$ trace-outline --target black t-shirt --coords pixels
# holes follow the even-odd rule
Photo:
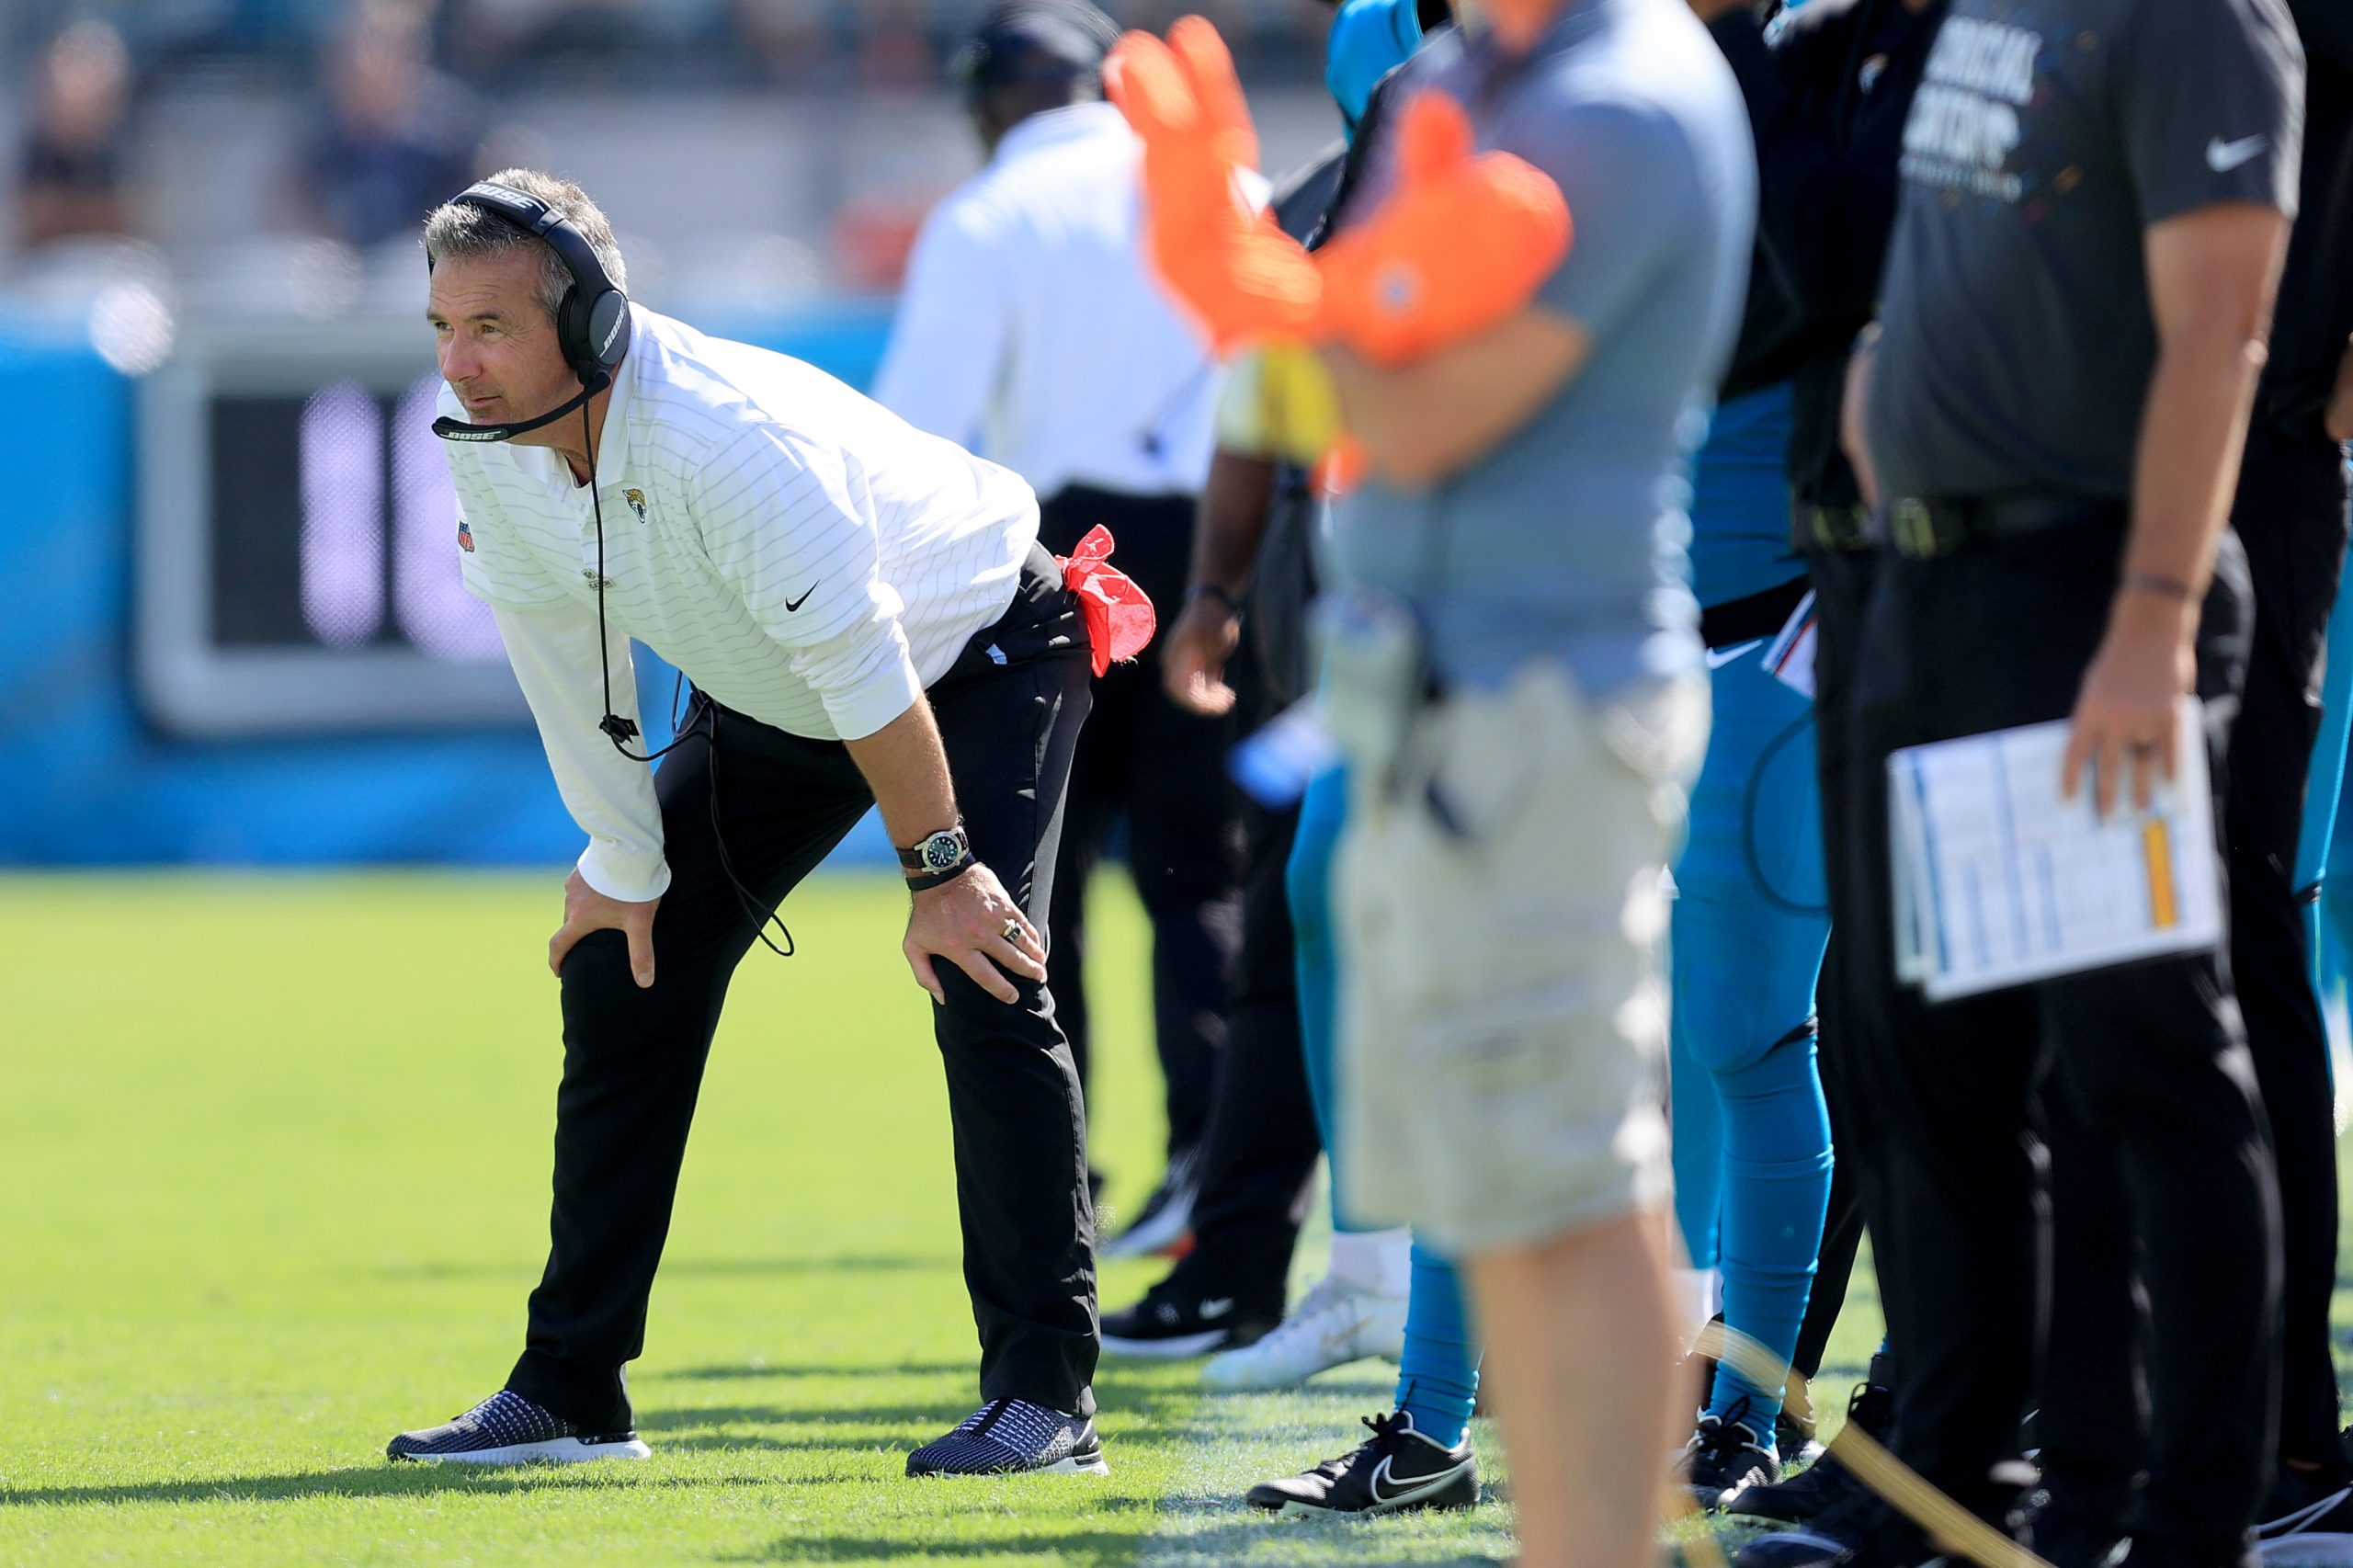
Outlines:
[[[1757,257],[1741,342],[1723,395],[1787,378],[1792,384],[1792,425],[1787,469],[1793,495],[1800,502],[1834,507],[1854,505],[1859,494],[1839,440],[1839,401],[1847,353],[1874,310],[1894,215],[1903,125],[1945,6],[1938,0],[1916,11],[1902,0],[1810,0],[1765,29],[1753,12],[1739,6],[1711,27],[1740,80],[1751,113],[1760,169]]]
[[[2324,416],[2353,326],[2353,40],[2344,36],[2353,14],[2353,0],[2312,0],[2295,10],[2309,58],[2300,207],[2280,284],[2270,339],[2269,356],[2257,394],[2257,414],[2272,431],[2296,443],[2326,442]]]
[[[2121,499],[2130,495],[2135,447],[2157,347],[2143,250],[2146,229],[2211,203],[2249,200],[2294,213],[2302,123],[2302,55],[2281,0],[1953,0],[1905,125],[1902,199],[1880,313],[1885,328],[1868,410],[1871,452],[1890,496],[1962,496],[2022,492]]]

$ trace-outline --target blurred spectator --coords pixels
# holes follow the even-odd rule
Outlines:
[[[19,176],[17,227],[20,245],[28,250],[68,236],[130,234],[135,227],[123,187],[124,136],[131,86],[128,55],[119,34],[108,23],[91,19],[66,28],[52,43],[43,63],[30,130]]]
[[[720,0],[456,0],[457,61],[471,74],[500,70],[626,70],[631,76],[667,71],[717,39],[722,9]]]
[[[820,81],[835,47],[826,0],[729,0],[730,28],[763,76],[797,84]]]
[[[360,249],[412,235],[425,214],[472,179],[479,136],[472,108],[456,85],[430,68],[422,8],[384,0],[365,0],[333,51],[322,102],[305,139],[297,188],[304,226]]]
[[[932,87],[938,79],[940,63],[926,26],[928,7],[920,0],[871,0],[860,8],[860,34],[856,75],[860,87],[867,92],[915,91]]]

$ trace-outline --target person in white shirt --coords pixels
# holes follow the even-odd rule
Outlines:
[[[1118,28],[1084,0],[1011,0],[990,11],[955,63],[987,165],[930,213],[918,237],[874,396],[904,418],[1019,472],[1042,499],[1041,539],[1060,554],[1100,523],[1119,540],[1121,565],[1159,606],[1184,599],[1197,496],[1208,471],[1220,377],[1203,337],[1154,283],[1142,247],[1137,141],[1117,108],[1101,100],[1100,65]],[[1224,721],[1183,710],[1164,694],[1155,651],[1105,677],[1074,763],[1059,877],[1049,915],[1051,983],[1085,1081],[1089,1018],[1081,980],[1084,890],[1116,820],[1126,820],[1131,871],[1154,927],[1154,1021],[1166,1096],[1168,1173],[1105,1257],[1146,1252],[1175,1242],[1187,1228],[1239,939],[1240,814],[1222,766],[1230,737]]]
[[[1080,1087],[1045,984],[1045,952],[1030,917],[1047,905],[1071,750],[1090,702],[1088,629],[1058,565],[1036,542],[1036,501],[1021,479],[905,422],[801,362],[703,334],[626,301],[624,265],[604,217],[576,185],[511,169],[435,210],[424,228],[445,417],[465,585],[490,603],[567,806],[591,841],[565,883],[565,917],[548,955],[561,981],[565,1060],[558,1103],[551,1256],[530,1304],[527,1347],[502,1391],[448,1425],[393,1438],[390,1457],[495,1462],[640,1456],[622,1369],[636,1357],[704,1062],[732,971],[781,900],[874,805],[899,846],[913,897],[904,952],[934,1010],[949,1085],[966,1270],[981,1338],[981,1412],[908,1460],[909,1473],[1103,1469],[1089,1387],[1098,1347]],[[696,689],[676,753],[654,773],[637,742],[631,636],[682,669]]]

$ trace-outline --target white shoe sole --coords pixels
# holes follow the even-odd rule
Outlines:
[[[992,1475],[979,1475],[950,1471],[932,1472],[908,1479],[946,1481],[998,1479],[1026,1474],[1083,1474],[1108,1475],[1110,1471],[1107,1461],[1100,1454],[1090,1460],[1070,1458],[1033,1470],[997,1472]]]
[[[1101,1347],[1105,1353],[1136,1358],[1159,1359],[1179,1359],[1205,1354],[1214,1349],[1228,1337],[1228,1330],[1217,1329],[1163,1339],[1129,1339],[1107,1336],[1102,1339]]]
[[[572,1464],[610,1460],[643,1460],[651,1457],[651,1449],[642,1440],[634,1438],[622,1442],[591,1443],[571,1437],[452,1454],[403,1456],[392,1462],[461,1463],[493,1466],[509,1466],[540,1463]]]
[[[1429,1498],[1443,1487],[1433,1487],[1424,1491],[1356,1510],[1343,1510],[1319,1506],[1293,1500],[1286,1502],[1277,1513],[1278,1517],[1377,1517],[1430,1507]]]
[[[2335,1533],[2313,1533],[2258,1542],[2256,1549],[2258,1559],[2266,1564],[2278,1564],[2284,1568],[2335,1568],[2353,1563],[2353,1534]]]

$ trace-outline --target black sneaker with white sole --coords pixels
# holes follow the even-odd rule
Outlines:
[[[915,1476],[986,1476],[1022,1473],[1109,1473],[1092,1418],[1062,1413],[1027,1401],[992,1400],[949,1434],[908,1455],[906,1474]]]
[[[651,1451],[631,1427],[594,1433],[565,1420],[510,1390],[504,1390],[443,1426],[400,1434],[386,1446],[387,1458],[395,1461],[426,1460],[495,1465],[532,1463],[574,1463],[613,1459],[645,1459]]]
[[[1831,1451],[1824,1450],[1804,1470],[1786,1479],[1747,1487],[1724,1499],[1724,1512],[1736,1516],[1798,1525],[1839,1504],[1861,1485]],[[1893,1427],[1894,1400],[1883,1356],[1874,1356],[1867,1381],[1856,1385],[1848,1403],[1847,1425],[1874,1437],[1883,1438]]]
[[[1751,1403],[1745,1396],[1737,1399],[1722,1415],[1703,1415],[1677,1462],[1678,1480],[1702,1512],[1719,1509],[1729,1496],[1754,1485],[1769,1484],[1779,1478],[1780,1463],[1771,1437],[1762,1437],[1749,1425]]]
[[[1245,1494],[1248,1505],[1285,1515],[1380,1515],[1422,1509],[1459,1509],[1472,1506],[1480,1500],[1476,1463],[1468,1437],[1451,1449],[1415,1431],[1411,1415],[1400,1411],[1363,1420],[1374,1437],[1347,1454],[1324,1462],[1298,1475],[1259,1484]]]
[[[1176,1285],[1174,1277],[1154,1287],[1133,1307],[1104,1315],[1100,1326],[1102,1349],[1108,1354],[1145,1358],[1178,1358],[1239,1348],[1263,1338],[1280,1320],[1279,1305],[1273,1312],[1241,1306],[1233,1296],[1207,1297]]]

